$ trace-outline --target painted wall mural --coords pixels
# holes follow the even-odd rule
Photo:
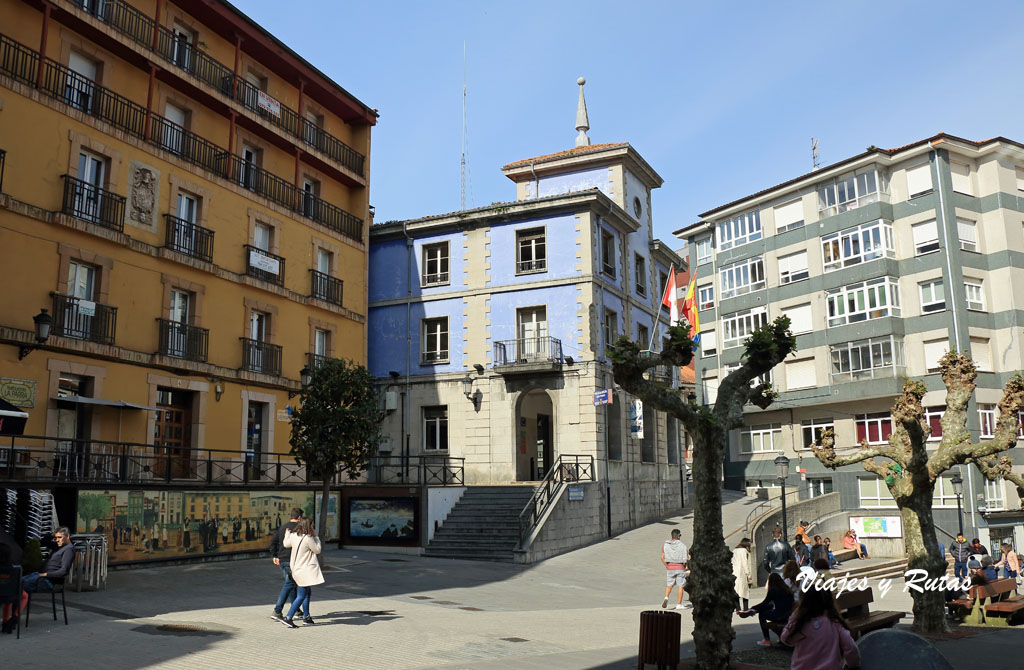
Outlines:
[[[349,521],[348,526],[349,538],[354,542],[372,539],[389,543],[415,542],[419,538],[418,519],[418,499],[411,497],[384,497],[380,498],[348,498]]]
[[[276,528],[288,521],[290,508],[299,507],[310,517],[314,512],[314,491],[258,491],[224,490],[187,491],[173,490],[83,490],[78,493],[77,533],[101,533],[107,535],[109,562],[132,562],[153,559],[181,558],[223,552],[266,550]],[[336,519],[331,528],[329,541],[337,539],[338,527]],[[337,510],[336,494],[328,504]]]

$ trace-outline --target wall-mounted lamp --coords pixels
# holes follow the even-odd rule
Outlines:
[[[35,328],[35,337],[37,344],[33,345],[20,345],[18,359],[21,360],[29,354],[33,350],[45,344],[49,337],[53,321],[52,316],[48,314],[48,309],[42,308],[40,313],[33,317]]]
[[[478,397],[473,388],[473,378],[467,374],[462,381],[463,394],[473,403],[474,409],[478,409]]]
[[[401,376],[399,372],[392,370],[393,371],[389,371],[389,374],[393,380],[397,381],[400,377]]]
[[[690,391],[687,396],[688,401],[692,404],[696,403],[697,397],[695,392],[694,391]]]
[[[564,359],[565,363],[570,366],[574,365],[575,361],[573,357],[571,356],[565,356]]]
[[[485,371],[485,369],[483,365],[479,364],[474,364],[473,366],[476,371],[479,375],[483,375]]]
[[[216,382],[214,386],[215,398],[216,401],[219,402],[223,393],[224,389],[222,383]]]
[[[303,390],[309,386],[312,380],[313,372],[308,366],[304,366],[300,372],[300,383]],[[288,390],[288,398],[290,399],[302,391]]]

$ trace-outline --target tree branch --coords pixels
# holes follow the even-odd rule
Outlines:
[[[775,395],[769,384],[750,385],[752,381],[770,371],[796,350],[795,338],[789,330],[790,322],[788,317],[782,315],[769,324],[757,328],[745,342],[745,355],[741,366],[725,377],[719,387],[718,400],[713,411],[726,431],[743,425],[743,407],[748,402],[752,402],[764,410],[773,403]]]
[[[973,458],[968,460],[968,462],[973,462],[982,474],[987,480],[997,482],[1000,478],[1011,482],[1016,486],[1018,496],[1020,499],[1022,508],[1024,508],[1024,476],[1018,473],[1012,472],[1013,462],[1009,457],[1005,455],[999,458]]]
[[[832,469],[863,462],[880,456],[885,457],[897,462],[897,449],[890,443],[868,446],[866,442],[861,444],[860,449],[856,453],[844,456],[840,456],[836,453],[834,429],[825,429],[821,434],[819,440],[811,444],[811,449],[816,458],[824,465]],[[864,464],[865,469],[869,469],[868,465]]]

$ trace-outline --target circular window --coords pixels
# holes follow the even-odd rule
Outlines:
[[[633,201],[633,206],[634,212],[637,218],[641,217],[642,211],[642,207],[641,200],[636,196]]]

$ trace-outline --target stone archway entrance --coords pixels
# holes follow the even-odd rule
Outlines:
[[[549,394],[542,390],[533,390],[521,396],[517,405],[515,445],[516,451],[516,481],[537,481],[543,479],[554,458],[554,442],[553,406]]]

